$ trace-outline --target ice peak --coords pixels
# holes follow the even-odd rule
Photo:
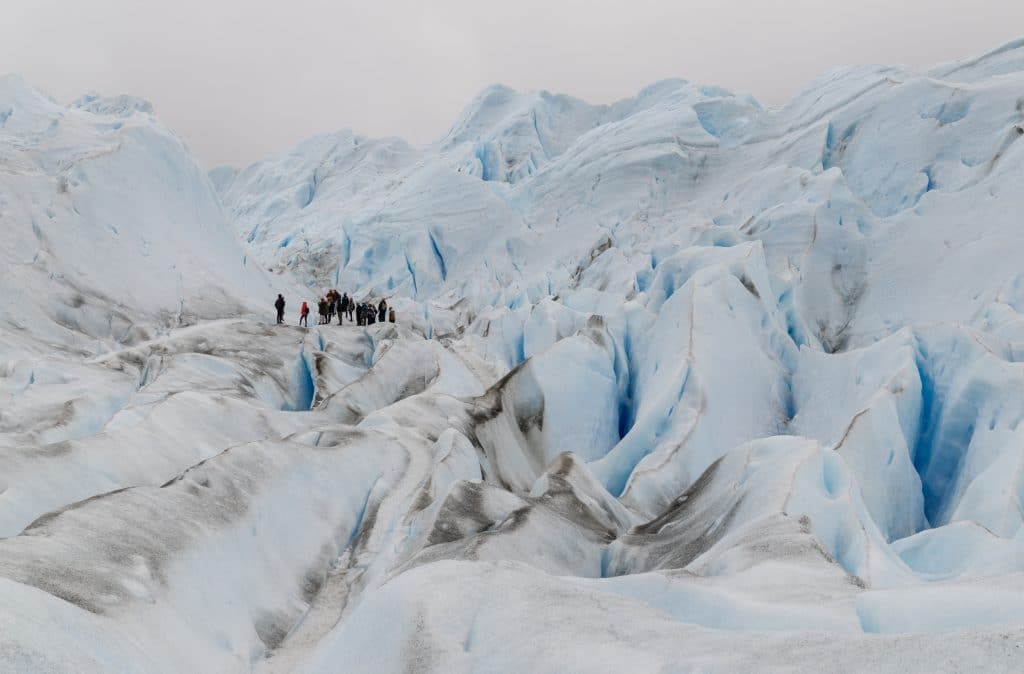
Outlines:
[[[932,70],[931,74],[936,77],[970,81],[980,78],[1001,75],[1024,70],[1024,35],[1005,43],[980,55],[959,60],[939,66]]]
[[[33,107],[43,105],[55,105],[54,101],[48,96],[27,82],[20,74],[14,73],[0,75],[0,106]]]
[[[152,114],[154,108],[150,102],[138,97],[127,95],[103,96],[95,92],[89,92],[71,103],[69,107],[76,108],[96,114],[110,115],[118,117],[127,117],[137,113]]]

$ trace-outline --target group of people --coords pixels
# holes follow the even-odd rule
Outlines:
[[[379,322],[396,322],[396,315],[394,307],[389,307],[385,299],[381,299],[376,306],[370,301],[358,302],[346,293],[339,294],[336,290],[331,289],[322,297],[318,301],[319,324],[329,324],[337,315],[340,326],[344,317],[360,326],[370,325]],[[275,302],[278,324],[284,324],[284,313],[286,302],[280,293]],[[300,308],[299,325],[308,327],[308,318],[310,311],[309,302],[303,301]]]
[[[357,325],[369,325],[378,322],[385,322],[385,320],[392,323],[396,322],[395,309],[392,307],[388,307],[386,300],[381,299],[376,307],[370,302],[359,303],[356,307],[356,319]]]
[[[352,320],[352,302],[346,293],[339,295],[336,290],[331,289],[322,297],[318,300],[318,312],[320,317],[319,324],[329,324],[337,314],[340,325],[342,323],[343,317],[347,315],[350,321]]]

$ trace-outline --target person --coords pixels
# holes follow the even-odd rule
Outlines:
[[[319,324],[324,324],[326,320],[327,310],[327,305],[326,298],[322,297],[318,300]]]
[[[378,321],[382,323],[385,322],[387,313],[387,304],[385,299],[381,299],[381,300],[378,306]]]
[[[388,319],[390,323],[395,323],[396,321],[396,313],[394,308],[393,306],[389,308]]]
[[[366,309],[368,321],[368,324],[371,325],[375,324],[376,320],[376,311],[372,302],[368,302],[366,305]]]
[[[351,315],[349,311],[349,299],[347,293],[343,293],[338,302],[338,311],[339,325],[341,325],[345,314],[349,314],[349,318],[351,322]]]
[[[277,324],[282,324],[284,320],[285,301],[282,294],[278,294],[277,299],[274,305],[276,309],[277,313]]]
[[[299,324],[308,327],[308,323],[309,307],[307,302],[303,300],[300,310],[300,317]]]
[[[354,321],[355,302],[354,297],[352,298],[348,298],[348,309],[347,311],[350,322]],[[347,292],[346,295],[347,298]]]
[[[334,292],[332,288],[325,294],[325,319],[326,317],[325,323],[329,324],[333,318],[333,316],[335,305]]]

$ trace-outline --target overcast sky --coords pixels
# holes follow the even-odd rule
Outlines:
[[[1024,33],[1024,3],[1011,0],[547,0],[363,0],[0,0],[0,71],[14,71],[63,102],[92,89],[104,94],[131,93],[151,100],[161,118],[182,136],[207,168],[224,163],[242,165],[291,146],[314,133],[349,128],[370,136],[398,135],[420,144],[441,137],[466,103],[485,85],[498,81],[518,89],[547,89],[603,103],[629,96],[658,79],[679,77],[752,93],[767,105],[779,105],[818,74],[836,65],[862,63],[925,65],[979,53]]]

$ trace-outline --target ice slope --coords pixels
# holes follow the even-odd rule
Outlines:
[[[135,98],[86,96],[68,106],[57,104],[15,76],[0,78],[0,216],[5,240],[0,256],[4,301],[0,307],[0,326],[26,336],[25,341],[65,346],[77,351],[96,352],[96,342],[115,343],[143,339],[149,332],[140,325],[176,325],[196,319],[238,314],[273,297],[270,282],[256,265],[247,265],[247,257],[226,220],[224,211],[208,178],[196,165],[181,141],[156,120],[148,103]]]
[[[14,79],[4,83],[4,227],[38,260],[8,277],[45,297],[30,322],[0,322],[0,667],[16,671],[398,672],[403,671],[1015,671],[1024,642],[1024,430],[1024,282],[1018,269],[1024,45],[1013,42],[986,55],[920,72],[888,67],[844,68],[823,75],[781,109],[765,109],[748,97],[683,81],[660,82],[626,101],[600,107],[562,96],[490,87],[470,104],[445,137],[427,148],[337,132],[243,169],[199,174],[180,144],[136,99],[86,99],[65,110]],[[294,327],[247,315],[272,299],[266,268],[291,302],[333,285],[361,297],[390,296],[399,309],[398,325]],[[58,197],[62,160],[113,143],[108,174],[84,172],[72,197]],[[184,259],[208,272],[167,287]],[[172,221],[147,265],[142,240]],[[72,284],[105,325],[64,298]],[[18,294],[4,293],[0,316],[18,316]],[[34,216],[54,247],[31,246]],[[120,214],[113,240],[88,238]],[[114,144],[126,126],[144,140]]]
[[[1017,276],[1016,260],[995,250],[1020,244],[1016,224],[1022,123],[1014,44],[991,55],[922,73],[883,67],[840,69],[818,80],[780,110],[763,109],[747,97],[679,81],[664,82],[627,101],[603,108],[545,94],[515,94],[503,88],[488,89],[470,105],[444,140],[420,151],[391,141],[315,139],[287,156],[253,164],[221,188],[241,233],[257,232],[260,259],[310,272],[306,259],[316,256],[315,283],[451,304],[464,298],[470,316],[491,306],[511,308],[564,292],[592,251],[608,248],[625,252],[620,268],[597,284],[623,296],[643,292],[655,272],[644,268],[693,243],[726,246],[749,240],[762,240],[777,292],[786,295],[798,339],[833,350],[845,344],[866,344],[905,325],[925,321],[969,321]],[[534,167],[513,180],[493,179],[473,153],[481,141],[509,165]],[[261,189],[260,184],[320,185],[313,200],[300,199],[279,213],[280,193]],[[339,144],[338,156],[358,153],[358,163],[335,170],[319,156],[323,147]],[[973,285],[958,282],[965,269],[977,269],[984,259],[987,273]],[[914,290],[920,283],[935,289],[930,298],[953,296],[953,301],[918,301]],[[372,148],[397,146],[404,151],[374,154]]]

